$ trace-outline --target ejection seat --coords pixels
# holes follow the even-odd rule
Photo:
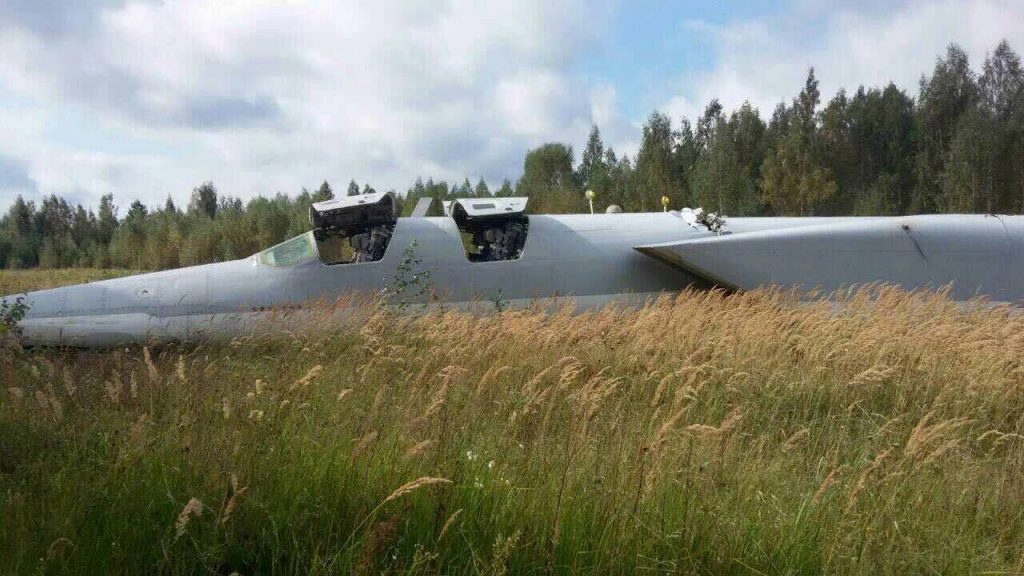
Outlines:
[[[349,243],[353,251],[352,263],[366,262],[371,260],[371,254],[369,250],[370,242],[370,233],[360,233],[349,238]]]

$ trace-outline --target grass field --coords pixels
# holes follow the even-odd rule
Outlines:
[[[1003,574],[1024,572],[1024,320],[1002,308],[961,311],[940,296],[914,296],[883,289],[874,299],[858,293],[838,309],[827,303],[798,307],[778,293],[690,293],[636,310],[609,309],[586,315],[516,311],[481,317],[452,312],[405,318],[381,310],[359,329],[311,336],[237,340],[229,344],[105,351],[5,351],[0,366],[0,571],[6,573],[149,574],[606,574],[629,573],[700,574]]]
[[[35,290],[88,282],[123,276],[138,272],[120,269],[71,268],[73,269],[58,269],[0,270],[0,296]]]

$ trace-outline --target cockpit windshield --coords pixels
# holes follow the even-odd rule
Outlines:
[[[261,264],[278,267],[291,266],[313,259],[318,258],[312,232],[307,232],[267,249],[257,254],[257,259]]]

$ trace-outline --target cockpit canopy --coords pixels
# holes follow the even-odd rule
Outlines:
[[[375,192],[367,194],[341,197],[311,204],[309,212],[310,223],[314,230],[331,231],[339,231],[346,234],[354,234],[364,232],[374,227],[384,225],[394,225],[397,218],[395,207],[395,198],[391,192],[382,193]]]
[[[499,198],[466,198],[456,199],[450,206],[451,215],[457,220],[479,220],[521,215],[525,213],[528,197],[503,197]]]
[[[260,263],[271,266],[290,266],[316,258],[327,265],[375,262],[383,258],[392,238],[397,220],[394,196],[390,193],[375,193],[341,198],[311,204],[309,214],[312,231],[265,250],[256,256]],[[460,234],[467,259],[472,262],[510,261],[520,258],[525,247],[529,222],[525,213],[527,198],[523,197],[506,198],[464,198],[445,202],[445,213],[455,221]]]

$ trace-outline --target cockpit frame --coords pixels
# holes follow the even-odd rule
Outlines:
[[[523,254],[528,233],[529,221],[525,213],[528,197],[511,197],[509,198],[479,198],[455,199],[450,208],[450,214],[459,229],[467,259],[471,262],[494,262],[518,260]]]

